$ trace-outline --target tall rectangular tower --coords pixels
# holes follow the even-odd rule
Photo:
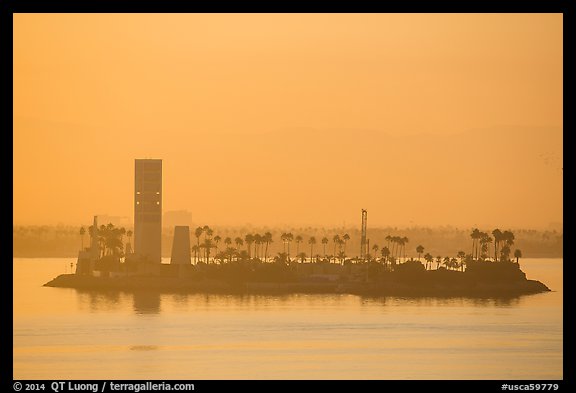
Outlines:
[[[135,159],[135,166],[134,215],[134,252],[139,257],[145,258],[154,263],[161,263],[161,244],[162,212],[162,159]]]

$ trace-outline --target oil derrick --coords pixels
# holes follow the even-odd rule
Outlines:
[[[363,261],[366,257],[367,253],[367,246],[368,242],[367,241],[367,210],[363,209],[362,210],[362,215],[361,236],[361,246],[360,257]]]

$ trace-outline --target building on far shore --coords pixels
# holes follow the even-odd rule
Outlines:
[[[170,264],[184,264],[191,265],[191,259],[190,236],[189,226],[175,226],[174,233],[174,237],[172,249],[171,260]]]
[[[134,252],[136,257],[140,259],[145,259],[155,263],[161,263],[161,242],[162,220],[162,159],[135,159],[135,166],[134,214]]]

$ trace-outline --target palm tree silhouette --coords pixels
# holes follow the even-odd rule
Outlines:
[[[390,255],[390,251],[388,247],[386,246],[381,249],[381,254],[385,265],[386,263],[387,265],[388,258]]]
[[[375,243],[372,247],[374,258],[376,258],[378,249],[379,249],[379,246],[376,244]]]
[[[283,243],[283,253],[286,253],[287,243],[287,233],[282,233],[281,235],[281,239]]]
[[[244,240],[247,246],[247,250],[249,258],[251,258],[252,257],[251,246],[255,239],[254,240],[254,235],[253,235],[249,233],[247,235],[246,233]]]
[[[457,256],[459,258],[460,258],[461,265],[463,266],[464,263],[465,253],[464,251],[458,251]]]
[[[424,258],[426,261],[426,270],[430,270],[432,266],[433,260],[434,262],[434,258],[430,253],[426,253],[424,256]]]
[[[257,260],[259,258],[260,246],[262,244],[263,240],[263,236],[259,234],[255,234],[254,237],[254,245],[255,243],[254,250],[254,256]]]
[[[215,246],[211,238],[206,238],[200,247],[205,249],[206,261],[207,264],[209,264],[210,253],[212,248],[215,248]]]
[[[297,254],[297,257],[300,258],[300,263],[304,263],[304,262],[306,258],[306,254],[305,252],[301,252]]]
[[[192,245],[191,251],[194,252],[195,260],[196,262],[195,263],[197,264],[197,256],[200,250],[200,247],[198,245],[194,245],[193,247]]]
[[[322,245],[323,243],[324,254],[324,258],[326,258],[326,245],[329,241],[330,240],[326,237],[324,237],[321,239]]]
[[[244,243],[243,239],[240,237],[236,237],[234,240],[234,241],[236,245],[238,250],[240,249],[240,248]]]
[[[272,236],[271,232],[266,232],[263,237],[263,239],[266,245],[264,258],[265,262],[267,261],[268,249],[269,244],[273,242]]]
[[[422,245],[418,245],[416,248],[416,252],[418,253],[418,259],[420,262],[420,257],[421,255],[424,251],[424,247]]]
[[[221,241],[221,237],[219,235],[215,235],[217,236],[214,236],[215,247],[216,249],[216,253],[218,253],[218,243]]]
[[[480,259],[485,260],[488,256],[488,246],[492,241],[492,239],[487,232],[480,232],[480,241],[479,239],[481,253],[480,254]]]
[[[316,243],[316,238],[313,236],[311,236],[308,241],[308,242],[310,245],[311,251],[310,256],[311,254],[311,263],[313,263],[313,248]]]
[[[478,243],[478,239],[480,239],[481,235],[479,229],[475,227],[470,235],[470,236],[472,239],[472,251],[473,259],[475,255],[477,260],[477,253]]]
[[[522,253],[520,249],[516,249],[514,252],[514,256],[516,259],[516,263],[519,264],[519,258],[522,257]]]
[[[297,250],[296,249],[296,254],[299,254],[299,245],[303,240],[302,236],[298,235],[295,238]]]
[[[350,237],[347,233],[345,234],[344,234],[342,238],[344,242],[344,254],[346,251],[346,246],[347,242],[350,238]]]
[[[505,253],[506,251],[505,259],[509,261],[509,256],[511,249],[511,248],[514,244],[515,237],[513,233],[511,231],[507,230],[503,232],[502,236],[505,243],[505,248],[506,246]]]
[[[290,245],[291,243],[294,239],[294,235],[290,232],[286,234],[286,237],[288,249],[287,256],[288,254],[288,260],[290,263]]]
[[[492,231],[492,234],[494,238],[494,248],[495,256],[494,261],[497,262],[498,260],[498,252],[500,243],[503,239],[502,235],[502,232],[497,228]]]
[[[340,242],[340,238],[337,234],[333,236],[334,248],[334,252],[333,254],[336,262],[336,245]]]
[[[442,258],[441,256],[437,256],[436,258],[437,268],[436,270],[438,270],[440,265],[442,262]]]

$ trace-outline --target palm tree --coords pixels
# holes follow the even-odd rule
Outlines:
[[[444,256],[443,263],[444,265],[451,270],[453,266],[453,265],[451,261],[450,257],[446,256],[445,258]]]
[[[416,248],[416,252],[418,253],[418,259],[420,262],[420,257],[421,255],[424,251],[424,247],[422,245],[418,245]]]
[[[126,232],[124,228],[116,228],[113,224],[109,223],[108,225],[102,225],[98,231],[99,240],[102,248],[102,256],[111,255],[121,257],[123,253],[122,248],[123,248],[122,237]]]
[[[376,244],[375,243],[372,247],[374,257],[376,258],[377,252],[379,248],[380,247]]]
[[[337,234],[333,236],[334,248],[334,254],[333,252],[334,258],[336,258],[336,245],[339,244],[340,240],[339,234],[338,236]]]
[[[259,256],[260,246],[262,244],[263,240],[263,236],[259,234],[255,234],[254,237],[254,244],[255,242],[254,251],[254,257],[258,259]]]
[[[516,263],[519,264],[519,258],[522,257],[522,253],[520,249],[516,249],[514,252],[514,256],[516,259]]]
[[[297,257],[300,258],[300,262],[303,263],[304,263],[304,262],[306,258],[306,254],[305,252],[301,252],[297,254]]]
[[[508,244],[504,244],[501,249],[501,253],[500,257],[502,262],[508,262],[510,261],[509,257],[511,250],[510,246]]]
[[[240,248],[244,243],[243,239],[240,237],[236,237],[234,240],[235,243],[237,247],[237,249],[241,249]]]
[[[221,237],[218,235],[217,234],[214,238],[214,240],[216,247],[215,246],[216,250],[216,253],[218,253],[218,244],[221,240]]]
[[[191,251],[194,252],[195,260],[196,262],[195,263],[197,264],[197,256],[200,250],[200,247],[198,245],[194,245],[193,247],[192,245]]]
[[[287,243],[287,233],[282,233],[280,238],[283,243],[283,253],[286,253]]]
[[[390,243],[392,239],[393,238],[389,235],[388,234],[385,238],[386,242],[387,240],[387,246],[386,246],[390,251]]]
[[[329,240],[327,237],[323,237],[321,240],[322,244],[323,244],[324,254],[324,258],[326,258],[326,244],[328,244]]]
[[[339,239],[338,244],[338,250],[344,253],[345,254],[345,252],[343,252],[343,251],[342,248],[345,244],[345,241],[343,239]],[[342,259],[342,263],[343,265],[343,261]]]
[[[388,247],[386,246],[382,248],[381,251],[382,258],[384,259],[384,263],[386,263],[390,255],[390,251]]]
[[[201,227],[197,227],[195,230],[195,235],[197,239],[197,252],[198,254],[200,250],[200,236],[201,236],[203,232],[203,228]],[[195,262],[197,265],[198,261],[197,254],[196,254],[195,258],[196,262]]]
[[[502,233],[506,248],[507,246],[506,253],[507,251],[506,258],[507,259],[510,252],[511,248],[514,244],[515,237],[513,233],[511,231],[507,230]]]
[[[488,256],[488,246],[492,241],[492,239],[487,232],[481,232],[480,235],[480,241],[479,239],[481,252],[480,257],[480,259],[485,260]]]
[[[228,255],[228,261],[231,262],[232,262],[233,258],[237,251],[234,247],[228,246],[225,251],[225,254]]]
[[[345,234],[344,234],[342,238],[344,242],[344,254],[346,251],[346,246],[347,242],[350,238],[350,237],[347,233]]]
[[[465,256],[466,255],[464,251],[458,251],[457,255],[458,259],[459,257],[462,265],[463,265],[463,263]]]
[[[202,244],[201,243],[200,247],[205,249],[206,261],[207,264],[209,264],[209,260],[211,249],[216,247],[212,241],[212,239],[208,238],[206,238]]]
[[[84,236],[86,232],[85,228],[82,226],[79,231],[79,232],[81,239],[81,250],[84,250],[83,243]]]
[[[343,265],[346,257],[346,255],[344,251],[339,251],[338,255],[337,256],[341,261],[341,262]]]
[[[251,246],[254,241],[255,240],[253,235],[249,233],[250,234],[245,235],[245,237],[244,239],[247,246],[247,249],[248,255],[251,259],[252,255],[251,250]]]
[[[224,240],[224,244],[228,247],[230,247],[232,243],[232,239],[230,237],[226,237]]]
[[[409,239],[405,236],[401,238],[401,250],[403,250],[403,252],[404,262],[406,259],[406,255],[405,246],[409,241]]]
[[[461,268],[461,266],[456,258],[451,258],[450,261],[451,264],[456,271],[460,266]]]
[[[426,253],[424,256],[425,261],[426,259],[426,270],[429,270],[429,266],[431,270],[431,264],[432,264],[434,260],[433,256],[429,253]]]
[[[297,246],[296,254],[299,254],[299,245],[303,240],[302,236],[298,235],[295,237],[296,245],[297,243],[296,248]]]
[[[437,268],[436,270],[438,270],[440,265],[442,262],[442,258],[441,256],[437,256],[436,258]]]
[[[268,249],[269,244],[273,242],[271,232],[266,232],[263,237],[263,239],[266,245],[265,250],[264,260],[265,262],[267,261]]]
[[[287,245],[288,251],[287,253],[288,257],[288,261],[290,261],[290,245],[293,240],[294,240],[294,235],[290,232],[286,234]]]
[[[311,263],[313,263],[313,248],[316,243],[317,242],[315,237],[313,236],[311,236],[308,241],[308,244],[310,244],[311,254],[310,252],[311,258]]]
[[[500,243],[503,240],[502,235],[503,235],[501,231],[497,228],[492,231],[492,234],[494,238],[494,248],[495,256],[494,261],[497,262],[498,260],[498,251]]]
[[[472,239],[472,254],[473,256],[477,254],[477,242],[480,237],[480,231],[477,229],[479,228],[474,228],[470,236]]]
[[[395,256],[395,249],[396,241],[397,237],[395,236],[388,236],[390,237],[391,249],[390,247],[391,253],[391,257],[394,258]]]

